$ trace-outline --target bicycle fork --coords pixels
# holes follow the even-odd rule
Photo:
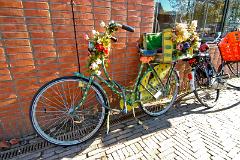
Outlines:
[[[92,84],[94,78],[92,75],[89,79],[89,81],[86,86],[83,90],[83,96],[79,103],[76,105],[71,106],[71,107],[68,112],[70,114],[72,114],[77,110],[85,103],[87,96],[87,95],[89,91],[90,87]],[[79,81],[79,87],[82,87],[82,89],[85,85],[81,83],[83,82]]]

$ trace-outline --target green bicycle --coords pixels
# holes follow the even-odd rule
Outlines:
[[[179,85],[179,78],[177,73],[174,69],[170,69],[172,64],[162,64],[154,62],[142,63],[140,65],[138,75],[132,89],[128,89],[111,79],[106,69],[108,54],[108,50],[110,47],[111,41],[118,41],[112,34],[121,28],[134,33],[134,28],[126,25],[122,25],[112,21],[107,25],[105,27],[105,33],[97,33],[98,40],[95,36],[94,41],[90,41],[89,46],[90,57],[89,66],[92,69],[89,78],[80,73],[75,73],[75,76],[62,77],[53,80],[47,83],[40,88],[35,95],[32,101],[30,111],[30,118],[34,129],[41,137],[51,143],[58,145],[66,145],[64,146],[79,144],[93,137],[104,123],[107,118],[109,124],[109,112],[113,110],[110,106],[109,99],[106,92],[98,81],[99,81],[105,84],[115,93],[120,97],[120,107],[119,111],[126,113],[130,111],[139,106],[146,113],[151,116],[159,116],[166,112],[173,104],[177,96]],[[106,80],[99,74],[100,70],[104,72]]]

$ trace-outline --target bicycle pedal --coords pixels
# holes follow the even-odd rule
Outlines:
[[[117,113],[121,113],[123,111],[116,109],[112,109],[110,110]]]
[[[143,126],[144,130],[148,130],[150,128],[142,122],[143,121],[137,120],[137,122],[138,124]]]
[[[139,120],[137,120],[138,124],[143,125],[143,122]]]
[[[212,88],[221,90],[226,89],[227,89],[227,84],[223,82],[221,82],[214,84],[212,87]]]
[[[218,83],[220,84],[219,89],[227,89],[227,83]]]
[[[220,77],[223,79],[229,79],[230,77],[230,75],[229,74],[225,74]]]
[[[148,130],[150,128],[148,126],[144,125],[143,126],[144,130]]]
[[[74,123],[79,124],[82,122],[80,121],[73,121]]]

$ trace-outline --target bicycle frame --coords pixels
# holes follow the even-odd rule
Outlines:
[[[138,90],[138,86],[141,85],[140,83],[142,76],[140,76],[144,74],[144,66],[147,65],[147,70],[146,68],[145,73],[149,71],[152,71],[155,76],[158,77],[158,80],[162,85],[164,88],[169,83],[171,75],[174,69],[177,62],[173,62],[173,64],[171,67],[166,84],[163,84],[157,73],[150,63],[141,63],[139,69],[138,74],[133,87],[131,90],[126,89],[126,88],[115,81],[111,79],[104,64],[104,60],[102,57],[102,64],[101,64],[103,72],[107,79],[105,79],[101,76],[96,74],[91,74],[91,75],[88,79],[90,80],[89,81],[85,88],[85,90],[83,94],[83,97],[76,107],[75,105],[73,109],[74,110],[75,110],[79,109],[81,105],[83,105],[87,97],[87,94],[89,90],[92,83],[96,83],[100,87],[103,92],[105,92],[101,85],[94,80],[96,78],[101,82],[105,84],[109,88],[116,94],[123,98],[125,106],[126,106],[126,94],[127,92],[131,94],[133,93],[135,94],[134,99],[130,102],[131,104],[136,103],[141,103],[141,101],[139,101],[139,94],[137,94]],[[76,76],[84,77],[87,78],[85,76],[80,73],[75,73]],[[151,93],[146,87],[145,89],[151,94]],[[106,107],[104,108],[110,109],[108,106],[104,105]],[[160,64],[158,63],[151,63],[154,64]],[[117,90],[120,89],[120,91]],[[108,102],[110,101],[108,100],[107,100]]]
[[[101,82],[105,84],[109,88],[116,94],[120,96],[120,97],[124,99],[124,103],[126,101],[125,96],[126,98],[126,92],[135,93],[136,93],[138,88],[137,88],[139,81],[140,81],[144,66],[144,63],[141,63],[139,69],[138,75],[135,82],[132,90],[127,90],[126,88],[115,81],[111,79],[104,64],[104,60],[102,57],[102,70],[104,71],[104,75],[105,75],[107,79],[105,79],[101,76],[96,74],[91,74],[89,78],[88,77],[89,81],[85,88],[85,90],[83,94],[83,97],[76,107],[75,105],[74,107],[74,111],[75,110],[79,109],[81,105],[83,105],[87,97],[87,94],[92,84],[93,83],[97,84],[102,91],[105,92],[104,90],[99,83],[96,82],[95,79],[96,78]],[[77,76],[88,78],[83,75],[84,74],[79,73],[75,73],[76,77]],[[134,103],[135,103],[137,98],[135,95]],[[106,108],[111,109],[107,107],[109,106],[104,105]],[[119,88],[122,91],[118,91]],[[107,101],[109,101],[108,99]]]

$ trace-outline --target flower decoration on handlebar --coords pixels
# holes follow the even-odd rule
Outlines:
[[[99,75],[101,74],[100,68],[101,69],[100,65],[105,64],[107,67],[110,60],[109,61],[109,56],[111,45],[111,38],[113,33],[118,30],[117,24],[112,21],[107,25],[102,21],[100,24],[101,27],[105,28],[105,32],[101,33],[97,32],[99,31],[92,30],[92,36],[90,39],[89,37],[86,33],[83,38],[89,41],[88,47],[89,53],[89,57],[87,66],[88,66],[90,72]]]
[[[173,41],[176,45],[176,52],[179,53],[184,53],[192,55],[194,51],[197,51],[199,47],[199,36],[196,31],[197,23],[196,19],[189,24],[183,23],[177,23],[175,28],[173,32],[172,39]]]

